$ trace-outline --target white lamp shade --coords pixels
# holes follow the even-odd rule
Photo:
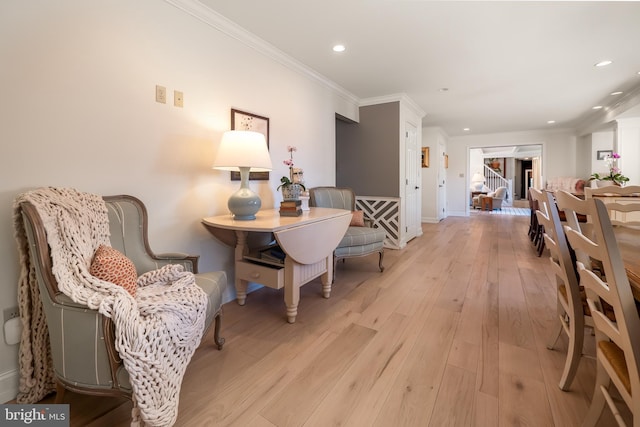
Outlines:
[[[471,180],[472,183],[484,183],[485,181],[485,177],[481,174],[477,172],[475,172]]]
[[[471,180],[471,187],[472,191],[483,191],[484,189],[485,178],[481,173],[477,172],[475,172]]]
[[[272,170],[272,164],[264,135],[258,132],[233,130],[224,133],[213,165],[213,169],[236,171],[241,167],[248,167],[253,171],[262,172]]]

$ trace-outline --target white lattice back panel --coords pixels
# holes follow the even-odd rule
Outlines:
[[[375,226],[384,230],[386,234],[385,247],[400,249],[400,232],[401,228],[400,219],[400,198],[362,196],[356,196],[356,208],[363,211],[365,217],[373,222]]]

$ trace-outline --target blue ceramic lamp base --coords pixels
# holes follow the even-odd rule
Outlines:
[[[240,167],[241,183],[241,188],[230,196],[228,203],[228,208],[234,216],[234,220],[255,220],[256,218],[255,214],[258,212],[261,206],[261,201],[259,196],[249,188],[249,174],[250,168],[246,167]]]

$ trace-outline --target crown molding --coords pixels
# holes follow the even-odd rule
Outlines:
[[[321,84],[330,89],[346,100],[357,105],[359,104],[359,98],[336,83],[307,66],[286,54],[271,44],[257,36],[220,14],[207,7],[196,0],[165,0],[165,2],[183,11],[228,36],[238,41],[280,64]]]
[[[411,109],[415,114],[422,118],[426,115],[426,112],[419,107],[406,93],[396,93],[398,94],[393,94],[376,97],[367,98],[360,100],[359,107],[394,102],[400,102]]]
[[[426,126],[422,128],[423,132],[423,136],[424,135],[428,133],[433,133],[438,134],[448,141],[450,137],[445,130],[445,129],[440,126],[435,125],[433,126]]]
[[[621,100],[612,107],[607,107],[593,113],[583,120],[576,128],[576,134],[580,136],[606,129],[612,128],[612,122],[634,107],[640,105],[640,83],[629,92],[624,95]]]

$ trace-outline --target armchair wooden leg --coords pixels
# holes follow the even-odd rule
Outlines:
[[[59,404],[63,403],[63,401],[66,389],[65,388],[59,381],[56,381],[56,395],[54,403]]]
[[[214,331],[214,341],[216,344],[218,348],[218,350],[222,350],[225,340],[223,337],[220,337],[221,321],[221,317],[222,315],[221,310],[216,316],[214,322],[215,320]]]
[[[384,252],[382,249],[379,254],[379,268],[382,273],[384,270],[383,262]]]

